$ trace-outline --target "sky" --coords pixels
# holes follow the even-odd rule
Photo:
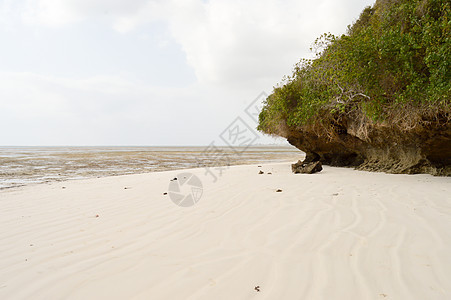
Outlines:
[[[373,4],[373,0],[173,0],[0,0],[0,145],[30,146],[45,145],[223,145],[239,142],[238,135],[232,136],[230,132],[242,132],[245,127],[255,143],[282,142],[254,134],[256,125],[255,114],[264,99],[301,58],[309,58],[313,56],[309,50],[314,40],[323,33],[330,32],[337,35],[345,33],[348,25],[355,21],[365,7]]]

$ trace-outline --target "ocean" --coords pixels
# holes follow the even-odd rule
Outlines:
[[[246,148],[235,148],[211,146],[203,147],[125,147],[121,146],[111,147],[0,147],[0,189],[12,188],[32,184],[47,183],[56,181],[142,173],[201,167],[211,167],[291,161],[296,161],[302,157],[302,152],[292,146],[280,146],[267,145],[263,146],[253,146]]]

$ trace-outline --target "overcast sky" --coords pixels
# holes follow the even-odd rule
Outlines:
[[[257,125],[244,111],[262,92],[270,93],[274,85],[291,72],[292,67],[301,57],[312,57],[309,49],[314,39],[324,32],[342,34],[366,6],[373,4],[374,0],[210,0],[0,0],[0,145],[207,145],[218,138],[238,117],[252,129]]]

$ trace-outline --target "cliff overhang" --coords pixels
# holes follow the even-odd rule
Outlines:
[[[438,123],[427,126],[419,126],[406,131],[395,127],[378,124],[369,125],[363,132],[360,123],[352,119],[345,119],[331,132],[321,132],[312,128],[287,128],[283,134],[287,139],[289,143],[306,153],[305,163],[319,161],[326,165],[345,167],[353,167],[360,170],[377,171],[399,174],[415,174],[424,173],[439,176],[451,176],[451,123],[447,122],[442,124]]]

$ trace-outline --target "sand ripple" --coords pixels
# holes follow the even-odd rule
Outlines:
[[[267,165],[231,167],[215,184],[201,170],[192,170],[203,181],[204,193],[201,201],[191,208],[179,208],[165,196],[169,182],[178,172],[174,171],[64,182],[0,191],[0,254],[0,299],[336,299],[451,299],[451,179],[420,175],[411,176],[361,172],[348,169],[324,167],[323,172],[313,175],[292,175],[288,163]],[[259,169],[273,174],[257,175]]]

